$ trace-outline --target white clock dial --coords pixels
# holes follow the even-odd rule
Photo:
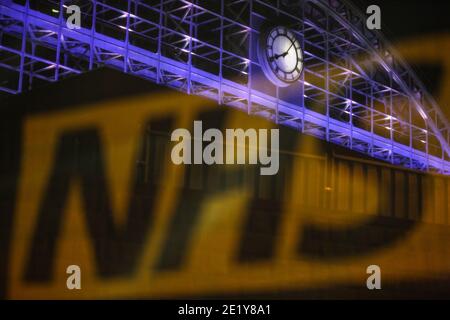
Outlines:
[[[275,85],[285,87],[295,82],[300,78],[303,67],[303,54],[300,43],[292,31],[284,27],[279,26],[272,29],[268,32],[262,34],[260,41],[258,53],[259,60],[263,70],[266,75]]]

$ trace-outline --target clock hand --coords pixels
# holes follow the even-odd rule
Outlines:
[[[282,57],[286,56],[284,54],[286,53],[281,53],[283,54],[278,54],[273,56],[269,58],[270,63],[271,62],[281,57]]]
[[[285,58],[294,44],[294,42],[292,42],[290,46],[286,51],[281,54],[275,55],[269,58],[270,63],[271,62],[281,57]]]
[[[286,56],[294,44],[293,40],[290,46],[286,51],[284,54],[284,56]]]

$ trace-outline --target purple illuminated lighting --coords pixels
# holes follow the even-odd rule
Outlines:
[[[172,1],[167,0],[151,1],[152,5],[136,0],[123,1],[121,9],[103,1],[87,1],[82,7],[82,29],[71,30],[66,27],[60,2],[55,0],[42,0],[39,7],[18,4],[13,1],[0,0],[0,20],[2,36],[0,40],[0,69],[11,76],[5,81],[0,81],[0,90],[13,94],[22,92],[39,80],[51,82],[104,65],[192,94],[204,96],[223,104],[238,108],[248,113],[265,117],[277,123],[295,128],[303,132],[394,164],[413,169],[450,174],[450,127],[442,112],[410,69],[385,42],[380,34],[360,28],[365,25],[352,6],[342,0],[324,0],[307,2],[296,12],[264,0],[242,1],[218,0],[201,5],[182,0]],[[304,53],[305,68],[300,81],[287,88],[277,88],[265,79],[256,55],[260,27],[271,19],[267,12],[288,24],[301,42]],[[370,57],[370,63],[357,61],[363,56]],[[355,16],[355,21],[345,21],[344,16]],[[44,55],[39,53],[43,47],[52,54]]]

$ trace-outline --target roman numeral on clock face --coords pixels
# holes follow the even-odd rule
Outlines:
[[[303,67],[303,52],[301,48],[299,40],[293,31],[285,27],[280,26],[271,29],[270,31],[262,34],[260,40],[260,44],[264,44],[263,46],[259,45],[258,55],[261,66],[264,73],[269,80],[277,86],[286,87],[299,80]]]

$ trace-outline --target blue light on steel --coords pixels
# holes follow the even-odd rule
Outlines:
[[[64,1],[48,0],[0,0],[0,91],[15,94],[25,91],[42,82],[52,82],[102,66],[107,66],[192,94],[205,96],[222,104],[241,109],[248,113],[265,117],[277,123],[295,128],[305,133],[391,163],[413,169],[450,174],[450,126],[439,107],[412,71],[378,32],[366,29],[364,17],[344,0],[271,1],[267,0],[134,0],[111,1],[105,0]],[[262,26],[282,24],[294,32],[300,41],[304,52],[304,69],[300,80],[285,88],[277,87],[265,77],[257,57],[258,43]],[[71,4],[81,6],[81,29],[69,29],[66,25],[65,7]]]

